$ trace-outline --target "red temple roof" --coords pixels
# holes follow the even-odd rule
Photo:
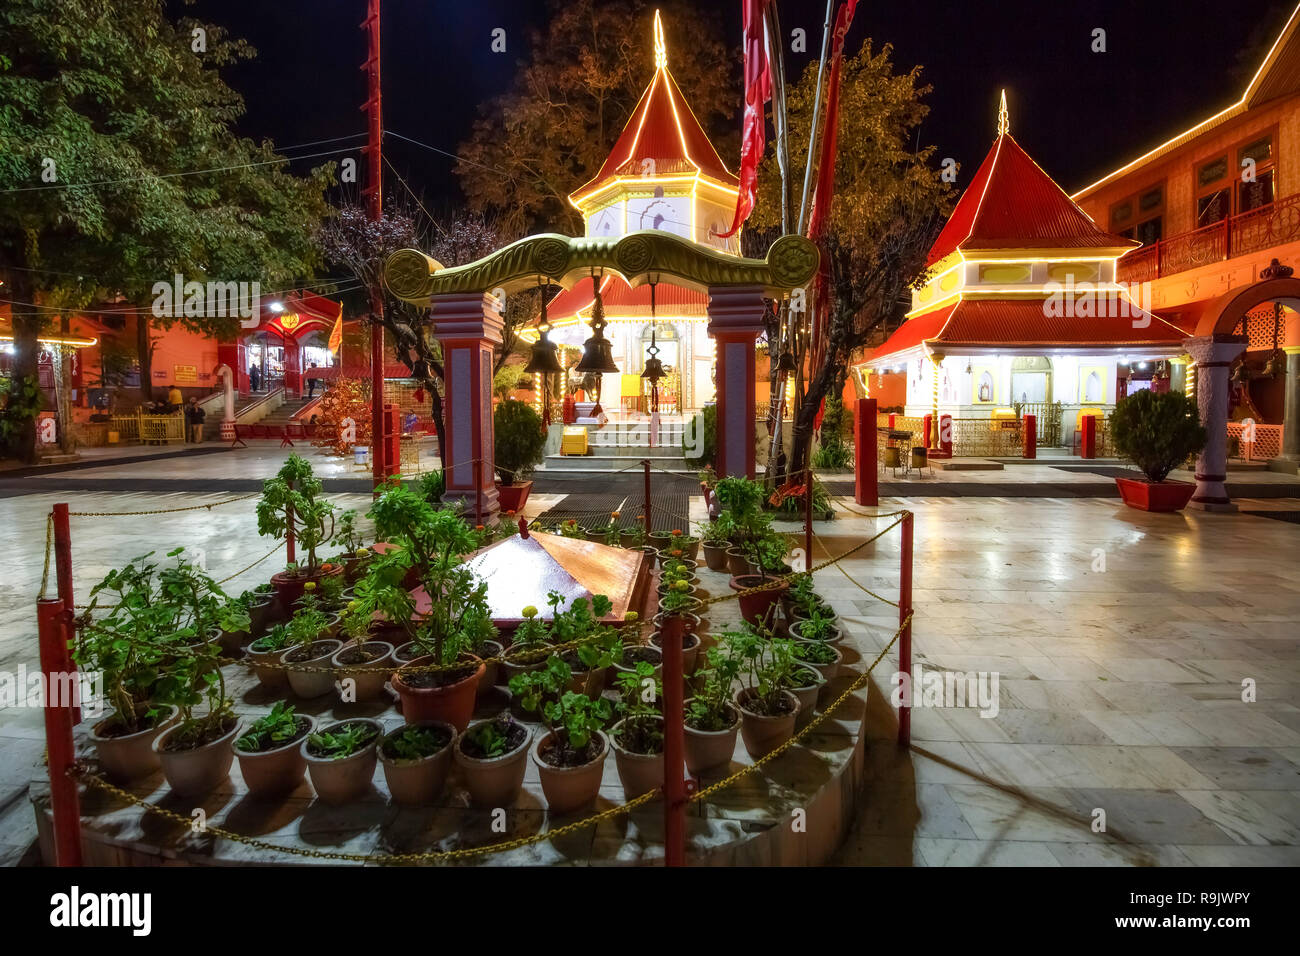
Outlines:
[[[1008,131],[1000,134],[931,249],[926,266],[930,266],[958,250],[1026,248],[1059,249],[1129,249],[1141,243],[1106,232],[1078,207],[1017,143]]]
[[[653,174],[664,175],[686,172],[698,172],[731,187],[738,187],[739,180],[726,168],[665,64],[658,69],[601,169],[593,179],[573,193],[570,198],[576,203],[616,176]],[[652,167],[645,164],[647,160],[654,162]]]
[[[965,299],[940,309],[908,319],[884,343],[869,354],[867,362],[872,363],[926,343],[941,353],[946,348],[980,349],[1014,348],[1071,349],[1181,345],[1189,333],[1157,315],[1145,313],[1130,303],[1122,310],[1112,307],[1105,316],[1049,315],[1043,299]]]
[[[646,283],[633,288],[619,275],[611,273],[604,276],[601,287],[607,316],[650,316],[650,286]],[[655,286],[656,313],[660,316],[703,316],[707,314],[707,294],[663,281]],[[588,277],[582,279],[571,288],[560,292],[548,304],[548,315],[552,322],[579,314],[584,320],[590,317],[593,301],[593,280]]]

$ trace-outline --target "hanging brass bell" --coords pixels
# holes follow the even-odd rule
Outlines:
[[[539,339],[532,345],[530,359],[524,370],[526,373],[557,374],[562,372],[557,355],[557,346],[549,340],[546,329],[541,329]]]
[[[1264,369],[1264,375],[1268,377],[1275,378],[1284,374],[1286,365],[1285,361],[1284,354],[1280,349],[1272,353]]]
[[[600,330],[596,328],[592,337],[586,340],[583,347],[583,356],[575,368],[578,372],[587,373],[619,373],[619,368],[615,365],[612,355],[612,345],[603,335]]]
[[[1234,368],[1231,375],[1231,380],[1234,384],[1243,385],[1249,382],[1250,376],[1244,357]]]
[[[779,355],[777,365],[777,372],[792,373],[796,370],[795,360],[791,352],[787,349]]]
[[[666,376],[661,360],[658,358],[659,348],[657,347],[655,331],[652,327],[651,336],[651,342],[647,350],[648,354],[641,377],[650,381],[652,385]]]

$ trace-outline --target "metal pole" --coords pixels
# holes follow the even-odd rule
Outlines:
[[[899,671],[907,677],[910,694],[915,694],[918,690],[911,685],[912,659],[912,627],[909,619],[912,609],[913,549],[914,543],[914,515],[906,511],[901,522],[902,534],[900,573],[899,619],[901,628],[899,658]],[[899,745],[905,747],[910,746],[910,695],[903,699],[899,712]]]
[[[82,865],[79,799],[76,781],[68,775],[75,758],[73,735],[74,706],[71,700],[56,699],[60,689],[69,692],[80,685],[73,676],[69,655],[65,615],[68,611],[62,599],[46,599],[37,601],[40,658],[46,691],[44,706],[47,758],[53,819],[55,866],[78,867]]]
[[[682,653],[682,633],[683,617],[674,614],[665,617],[661,629],[663,664],[663,711],[665,716],[664,763],[665,862],[667,866],[677,867],[685,865],[685,818],[687,790],[684,768],[684,679]]]
[[[75,603],[72,569],[69,513],[67,503],[56,503],[52,509],[57,591],[63,606],[62,618],[65,640],[65,649],[74,636],[73,623]],[[73,706],[73,723],[79,723],[82,718],[79,704]],[[70,658],[65,653],[64,657],[69,661],[67,670],[71,670]]]
[[[651,483],[651,465],[649,459],[643,459],[642,463],[644,467],[644,509],[645,529],[648,536],[652,528]]]
[[[813,472],[810,467],[805,473],[807,485],[805,492],[805,569],[811,568],[813,562],[812,558],[813,552]]]
[[[816,134],[820,112],[824,77],[831,35],[834,0],[827,0],[826,16],[815,97],[813,114],[809,135],[809,145],[804,178],[797,232],[802,236],[807,225],[808,203],[814,152],[817,138]]]
[[[367,17],[364,22],[368,39],[368,56],[363,68],[367,71],[368,93],[364,109],[368,115],[368,182],[365,192],[368,218],[376,222],[382,220],[382,119],[380,65],[380,0],[369,0]],[[371,335],[372,438],[371,444],[373,485],[376,493],[385,480],[386,466],[383,438],[383,361],[384,335],[382,321],[383,309],[382,294],[378,286],[370,289]]]

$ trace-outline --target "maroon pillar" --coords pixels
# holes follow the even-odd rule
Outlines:
[[[682,616],[670,615],[665,617],[662,625],[663,681],[663,711],[666,716],[664,733],[664,770],[665,860],[666,866],[685,866],[685,819],[687,788],[684,772],[684,668],[682,656]]]
[[[1023,421],[1023,457],[1026,459],[1036,459],[1036,454],[1037,437],[1036,432],[1036,415],[1029,414],[1024,416]]]
[[[1087,415],[1082,420],[1082,431],[1080,447],[1080,457],[1084,459],[1096,459],[1096,430],[1097,420],[1095,416]]]
[[[444,453],[446,484],[445,498],[462,500],[467,511],[478,511],[479,523],[488,524],[497,515],[499,508],[495,477],[491,386],[495,346],[502,343],[502,317],[496,310],[496,298],[480,293],[435,296],[432,301],[432,316],[443,353],[444,375]]]
[[[877,400],[869,398],[858,399],[854,424],[855,428],[855,500],[858,505],[878,506],[877,441]]]
[[[901,526],[902,536],[901,548],[899,617],[901,630],[899,646],[899,672],[906,676],[912,696],[918,692],[912,681],[912,627],[909,618],[912,608],[913,547],[914,543],[914,516],[910,511],[903,515]],[[899,746],[910,746],[910,698],[904,698],[899,713]]]
[[[762,321],[765,309],[761,286],[710,287],[708,307],[709,322],[708,330],[715,342],[718,461],[717,470],[719,476],[755,477],[756,408],[755,385],[755,339],[764,329]]]

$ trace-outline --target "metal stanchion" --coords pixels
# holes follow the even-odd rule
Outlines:
[[[667,866],[685,866],[685,817],[688,789],[684,768],[684,681],[682,649],[682,617],[674,614],[665,617],[661,626],[664,729],[664,764],[665,862]]]
[[[69,511],[67,503],[58,503],[53,506],[52,513],[53,535],[57,589],[63,608],[61,621],[64,632],[64,644],[66,650],[74,636],[72,621],[75,605],[72,570]],[[73,705],[72,720],[74,724],[79,723],[82,719],[79,705]],[[71,671],[70,662],[66,670]]]
[[[916,688],[911,685],[912,659],[912,630],[910,618],[912,605],[913,550],[914,515],[910,511],[903,516],[901,524],[901,537],[899,620],[901,631],[899,646],[899,670],[907,679],[911,694],[916,694]],[[904,697],[899,712],[899,746],[910,746],[910,697]]]
[[[642,462],[644,469],[644,509],[645,529],[647,537],[652,530],[651,480],[651,462],[645,458]]]
[[[812,567],[813,541],[813,472],[810,467],[806,472],[805,509],[805,569]]]
[[[60,599],[46,599],[37,601],[40,659],[45,685],[44,713],[48,770],[50,782],[54,835],[55,865],[61,866],[82,866],[79,800],[76,781],[68,775],[75,758],[73,735],[75,705],[71,700],[58,699],[60,692],[74,693],[79,684],[73,675],[68,647],[65,603]]]

